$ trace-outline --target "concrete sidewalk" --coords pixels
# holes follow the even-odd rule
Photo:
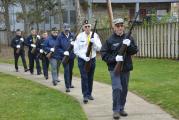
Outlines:
[[[79,78],[75,77],[73,77],[73,85],[76,87],[72,89],[70,93],[66,93],[74,97],[79,101],[85,112],[88,118],[88,120],[112,120],[112,97],[111,92],[112,94],[111,86],[97,82],[94,82],[93,91],[93,95],[95,99],[94,101],[89,101],[88,104],[83,104],[83,99],[81,91],[81,83]],[[172,116],[165,112],[159,107],[153,104],[146,102],[145,100],[130,92],[128,94],[126,107],[126,111],[130,114],[126,117],[121,117],[121,120],[175,120]],[[43,76],[31,75],[28,71],[27,73],[23,72],[23,70],[21,66],[19,72],[15,72],[14,67],[13,65],[5,64],[0,64],[0,72],[1,72],[13,75],[32,80],[33,81],[37,82],[44,85],[58,90],[62,92],[65,92],[65,88],[63,79],[63,75],[60,75],[60,79],[61,81],[57,86],[53,86],[51,80],[51,75],[49,79],[50,80],[45,80]]]

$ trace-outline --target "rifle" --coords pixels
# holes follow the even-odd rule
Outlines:
[[[62,60],[63,65],[64,64],[67,64],[69,61],[69,56],[65,55]],[[72,40],[73,41],[77,40],[76,39],[76,38],[80,32],[80,31],[82,27],[82,24],[79,29],[78,30],[78,31],[75,36]],[[69,53],[72,51],[74,46],[71,44],[70,45],[67,50]]]
[[[117,75],[119,75],[123,67],[123,61],[118,61],[116,65],[115,64],[114,73]],[[131,36],[133,28],[134,28],[134,25],[139,14],[139,11],[138,11],[135,16],[134,21],[133,19],[132,24],[128,32],[125,37],[125,39],[127,39]],[[118,52],[118,55],[122,55],[125,56],[127,49],[127,45],[123,44],[122,45]]]
[[[36,50],[36,47],[33,47],[31,51],[32,54],[34,54]],[[37,35],[36,37],[35,40],[36,38],[35,43],[33,40],[33,44],[37,45],[36,44],[37,40]]]
[[[50,60],[51,57],[53,52],[51,51],[48,53],[47,53],[46,57]]]
[[[19,54],[23,41],[23,40],[20,40],[22,39],[24,38],[20,38],[19,46],[20,44],[20,46],[21,47],[16,49],[16,54]]]
[[[87,49],[86,56],[89,57],[92,50],[92,46],[93,44],[94,43],[90,42]],[[85,64],[85,68],[86,72],[89,72],[90,70],[91,62],[89,61],[88,60]],[[91,38],[94,38],[94,34],[96,30],[97,20],[95,20],[95,23],[94,28],[92,33]]]

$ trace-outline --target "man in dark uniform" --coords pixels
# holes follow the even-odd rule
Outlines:
[[[41,68],[38,55],[38,52],[36,48],[36,44],[37,40],[41,39],[40,38],[39,34],[38,36],[35,29],[33,27],[31,30],[31,35],[29,35],[25,41],[25,43],[29,48],[28,53],[29,61],[29,65],[30,73],[33,74],[34,74],[34,60],[36,63],[37,75],[40,75],[41,73]]]
[[[56,86],[59,81],[58,77],[59,75],[60,59],[63,59],[61,58],[60,57],[60,53],[58,52],[57,45],[57,41],[58,31],[56,27],[54,27],[53,29],[52,27],[51,33],[52,34],[48,36],[47,40],[45,40],[44,45],[44,49],[46,53],[47,51],[47,55],[49,59],[51,67],[52,81],[53,85]]]
[[[85,20],[83,26],[83,28],[84,32],[80,33],[77,37],[74,44],[74,52],[78,57],[78,66],[80,70],[81,78],[82,92],[83,96],[83,100],[84,104],[87,104],[88,102],[88,100],[94,100],[93,96],[92,95],[93,83],[93,79],[95,70],[96,62],[96,51],[99,51],[101,48],[101,42],[97,33],[94,33],[94,38],[91,38],[92,33],[91,30],[91,24],[88,23],[88,20]],[[88,46],[91,41],[92,45],[92,49],[91,52],[90,57],[87,57],[86,54]],[[90,61],[90,69],[88,73],[85,69],[85,63]]]
[[[60,55],[62,55],[61,59],[62,57],[63,59],[64,55],[69,56],[69,63],[65,64],[63,64],[64,68],[64,77],[66,89],[66,92],[70,92],[70,88],[74,88],[75,87],[71,84],[72,82],[72,73],[74,64],[74,60],[75,56],[74,52],[72,51],[69,53],[68,49],[70,45],[71,44],[75,43],[71,40],[73,40],[73,36],[71,32],[70,33],[70,28],[68,24],[65,23],[63,26],[63,32],[59,35],[58,40],[58,48],[60,52]]]
[[[46,56],[47,53],[44,51],[44,43],[48,36],[48,34],[46,31],[42,33],[42,38],[41,39],[37,41],[37,49],[39,52],[40,60],[41,58],[42,62],[43,73],[46,80],[48,79],[48,75],[49,61],[47,57]]]
[[[12,39],[11,43],[11,47],[14,48],[14,52],[15,66],[16,72],[18,72],[18,59],[20,55],[21,57],[24,68],[24,71],[27,72],[28,71],[25,58],[24,43],[24,38],[22,37],[20,29],[17,29],[16,32],[16,36]]]
[[[130,37],[127,39],[125,39],[124,26],[124,21],[122,18],[118,18],[113,21],[114,25],[114,32],[103,45],[101,51],[102,60],[104,60],[107,64],[109,72],[111,77],[112,83],[112,87],[113,105],[113,118],[115,119],[119,119],[121,115],[122,116],[126,116],[128,115],[124,110],[125,105],[126,101],[126,98],[128,90],[128,84],[130,72],[133,68],[132,64],[132,60],[131,55],[132,55],[136,54],[138,50],[136,45],[132,37]],[[120,74],[121,75],[116,75],[114,71],[114,68],[117,62],[123,61],[123,68]],[[126,54],[125,56],[119,55],[118,56],[118,52],[123,43],[124,44],[127,45],[127,49]]]

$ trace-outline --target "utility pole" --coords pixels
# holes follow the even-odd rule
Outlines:
[[[112,22],[113,20],[113,15],[111,3],[111,0],[107,0],[108,12],[110,20],[110,25],[111,29],[113,26]]]
[[[88,11],[88,19],[91,24],[92,20],[92,18],[91,20],[92,16],[92,0],[88,0],[88,6],[89,4]]]
[[[76,11],[77,14],[76,15],[77,26],[76,24],[77,29],[79,26],[80,28],[81,18],[80,7],[79,0],[75,0],[75,5],[76,9],[75,7]]]

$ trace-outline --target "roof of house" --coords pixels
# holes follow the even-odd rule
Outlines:
[[[111,3],[138,3],[136,2],[143,3],[148,3],[161,2],[179,2],[179,0],[111,0]],[[106,3],[106,0],[92,0],[93,3]]]

